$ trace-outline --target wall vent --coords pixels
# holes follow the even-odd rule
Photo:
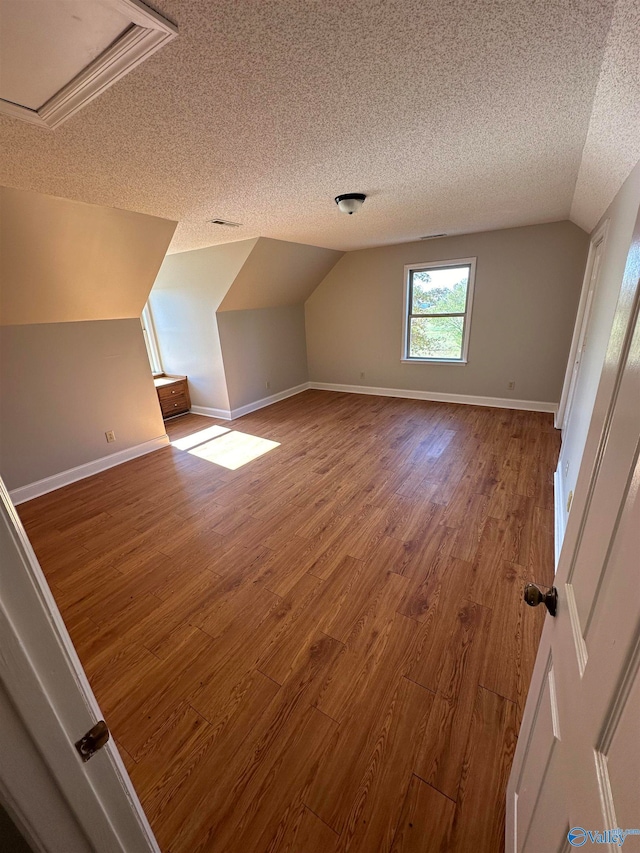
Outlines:
[[[447,236],[446,233],[440,233],[436,234],[426,235],[419,238],[421,240],[427,240],[439,238]]]
[[[209,220],[210,224],[235,228],[240,227],[242,224],[222,219],[213,219]]]

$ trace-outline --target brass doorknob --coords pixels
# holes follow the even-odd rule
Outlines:
[[[527,583],[524,589],[524,600],[530,606],[534,607],[544,603],[550,615],[556,616],[558,594],[555,587],[548,588],[540,586],[534,583]]]

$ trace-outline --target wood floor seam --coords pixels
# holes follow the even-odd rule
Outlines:
[[[419,774],[414,771],[412,775],[417,779],[418,779],[434,791],[438,791],[438,793],[450,801],[451,803],[456,804],[457,800],[440,791],[435,787],[422,778]]]
[[[409,678],[406,674],[402,677],[414,684],[415,684],[422,689],[426,690],[429,694],[436,695],[436,691],[432,690],[424,685],[421,684],[413,679]]]

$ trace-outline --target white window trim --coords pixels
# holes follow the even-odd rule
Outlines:
[[[409,264],[404,266],[403,330],[402,343],[401,362],[408,364],[438,364],[463,365],[468,363],[468,352],[471,324],[475,281],[476,257],[428,262],[417,264]],[[409,334],[409,316],[410,278],[411,271],[455,266],[469,266],[470,268],[464,317],[462,349],[461,358],[457,359],[427,358],[414,358],[408,357]]]
[[[143,309],[141,317],[141,323],[146,347],[152,372],[155,376],[163,373],[162,362],[153,319],[149,303],[147,302]]]

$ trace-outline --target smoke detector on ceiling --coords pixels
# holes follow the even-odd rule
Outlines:
[[[210,222],[208,223],[221,226],[230,227],[234,228],[241,227],[241,223],[238,223],[222,219],[213,219],[208,221]]]
[[[341,212],[351,215],[359,210],[366,199],[366,195],[361,193],[349,193],[336,196],[335,201]]]

